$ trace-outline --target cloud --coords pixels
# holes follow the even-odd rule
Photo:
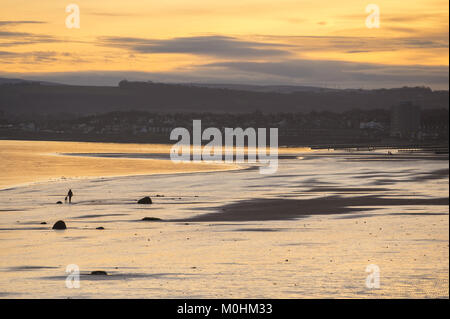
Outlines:
[[[14,38],[21,37],[27,37],[32,36],[32,34],[23,32],[19,32],[5,31],[0,31],[0,38],[9,38],[16,37]]]
[[[399,12],[390,13],[386,11],[381,10],[380,18],[381,22],[398,23],[402,23],[412,25],[416,25],[425,22],[431,25],[447,20],[448,20],[448,11],[446,14],[445,10],[438,11],[434,10],[430,12],[426,12],[416,13],[406,10]],[[363,11],[358,14],[342,15],[335,17],[342,20],[355,20],[364,21],[368,15]],[[443,7],[438,5],[437,5],[437,7]],[[447,6],[448,8],[448,1]]]
[[[38,44],[45,43],[52,43],[61,42],[63,41],[51,35],[30,33],[31,32],[13,31],[6,27],[26,24],[29,25],[39,24],[43,24],[48,23],[44,21],[28,20],[10,20],[6,21],[0,21],[0,28],[5,27],[7,28],[1,29],[0,30],[0,47],[13,47],[18,46]]]
[[[225,58],[256,58],[280,56],[286,56],[290,55],[290,51],[284,49],[290,45],[263,42],[245,41],[233,37],[223,36],[198,36],[196,37],[184,37],[161,40],[157,39],[150,39],[123,37],[101,37],[100,41],[102,45],[112,47],[126,49],[134,52],[144,54],[169,53],[189,54]]]
[[[58,53],[51,51],[38,51],[22,52],[18,52],[0,51],[0,56],[4,59],[15,59],[13,60],[20,59],[20,63],[37,63],[41,62],[45,63],[57,60]]]
[[[1,51],[0,52],[0,56],[5,57],[14,57],[18,55],[19,54],[15,52]]]
[[[42,24],[47,23],[43,21],[27,20],[10,20],[6,21],[2,20],[4,21],[0,21],[0,27],[4,26],[8,26],[26,24]]]
[[[74,63],[83,63],[87,61],[80,57],[72,53],[68,52],[44,51],[30,51],[22,52],[4,51],[0,51],[0,57],[3,63],[21,63],[27,65],[37,65],[42,64],[46,65],[50,63],[64,61]]]
[[[0,47],[10,47],[28,45],[44,43],[53,43],[60,42],[62,41],[50,35],[35,34],[26,32],[4,31],[0,31],[0,42]]]
[[[105,12],[88,12],[88,15],[96,16],[109,17],[129,17],[144,16],[136,13],[123,13]]]
[[[285,42],[290,44],[289,49],[303,52],[328,50],[326,51],[350,52],[363,50],[367,52],[384,51],[396,51],[411,48],[424,49],[449,48],[448,32],[433,34],[425,34],[420,36],[408,37],[409,36],[388,38],[349,36],[273,36],[263,35],[259,36],[262,41],[268,41]]]
[[[321,84],[337,84],[347,87],[357,87],[360,85],[366,85],[370,87],[417,85],[448,87],[449,77],[448,66],[429,66],[417,65],[413,66],[403,65],[388,65],[338,61],[302,60],[288,60],[280,62],[222,62],[206,64],[201,67],[214,68],[217,72],[220,68],[224,72],[231,72],[244,73],[256,75],[263,77],[275,77],[290,82],[316,85]]]

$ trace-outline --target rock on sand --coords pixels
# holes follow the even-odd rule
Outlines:
[[[145,196],[147,197],[141,198],[142,199],[138,200],[138,204],[152,204],[152,201],[150,197],[149,196]]]
[[[52,229],[59,230],[63,230],[67,228],[65,222],[61,220],[57,221],[53,226]]]
[[[141,221],[161,221],[161,220],[160,218],[152,217],[145,217],[141,219],[143,220]]]

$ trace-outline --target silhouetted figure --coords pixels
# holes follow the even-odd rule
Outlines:
[[[73,193],[71,189],[69,189],[69,191],[67,195],[68,199],[69,199],[69,203],[71,203],[71,199],[73,195]]]

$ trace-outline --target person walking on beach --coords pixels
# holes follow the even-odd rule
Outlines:
[[[73,195],[73,193],[71,189],[69,189],[66,199],[68,196],[69,202],[70,203],[71,203],[71,199]]]

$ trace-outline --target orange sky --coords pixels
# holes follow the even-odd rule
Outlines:
[[[424,77],[419,84],[448,87],[448,23],[449,9],[447,1],[433,0],[398,1],[394,0],[372,2],[357,0],[336,1],[268,0],[233,0],[223,1],[201,0],[127,0],[75,0],[71,1],[55,0],[0,0],[0,76],[44,74],[102,71],[148,72],[148,77],[152,79],[198,79],[213,80],[228,79],[260,82],[263,76],[269,82],[308,83],[308,72],[312,82],[335,83],[350,83],[367,78],[368,86],[386,75],[386,80],[401,83],[400,73],[406,80],[417,74]],[[80,7],[80,28],[67,29],[65,8],[72,2]],[[380,7],[380,28],[367,28],[365,23],[367,15],[365,8],[371,2]],[[327,69],[318,64],[315,70],[305,70],[310,61],[332,61],[330,77],[326,77]],[[348,77],[357,71],[359,77]]]

